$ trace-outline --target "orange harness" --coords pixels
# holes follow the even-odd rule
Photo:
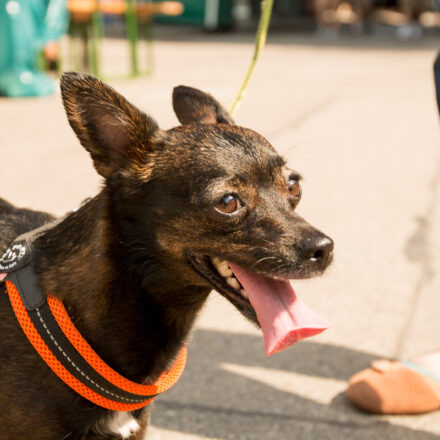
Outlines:
[[[25,296],[24,287],[30,287],[39,293],[30,263],[24,257],[27,252],[17,258],[24,261],[13,261],[11,266],[13,270],[7,276],[4,282],[13,309],[21,327],[32,345],[41,357],[57,376],[78,394],[95,404],[110,410],[123,411],[132,411],[146,406],[161,393],[167,390],[177,382],[183,371],[186,363],[187,351],[185,345],[181,350],[171,369],[163,373],[155,383],[150,385],[139,384],[131,381],[120,375],[102,360],[79,332],[71,320],[61,300],[53,296],[41,296],[42,300],[38,303],[32,304],[29,300],[33,296]],[[28,272],[20,278],[20,270]],[[1,266],[2,261],[0,258],[0,269],[4,270],[6,266]],[[0,287],[3,277],[0,272]]]

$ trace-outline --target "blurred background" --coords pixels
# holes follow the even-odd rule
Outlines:
[[[303,198],[298,211],[335,240],[335,262],[323,278],[293,283],[300,297],[333,324],[327,332],[266,359],[261,334],[215,292],[200,317],[189,347],[189,364],[181,381],[154,404],[151,439],[303,440],[348,439],[435,440],[440,433],[440,412],[410,417],[382,417],[360,414],[348,404],[344,392],[348,378],[377,358],[405,358],[440,348],[440,144],[432,67],[440,42],[440,20],[429,0],[276,0],[266,46],[246,96],[235,117],[237,123],[262,133],[304,177]],[[57,82],[60,72],[70,70],[87,71],[102,78],[142,109],[156,118],[164,129],[178,124],[171,107],[172,88],[182,83],[208,91],[227,106],[232,100],[250,61],[260,9],[259,0],[185,0],[178,2],[156,2],[69,0],[0,0],[0,196],[20,206],[44,210],[61,215],[100,190],[101,182],[88,156],[70,130],[61,104]]]

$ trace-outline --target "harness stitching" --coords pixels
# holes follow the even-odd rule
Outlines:
[[[74,368],[84,377],[90,382],[101,390],[108,394],[120,399],[131,402],[138,403],[143,400],[128,399],[113,393],[109,391],[102,387],[94,381],[76,365],[57,342],[50,331],[45,322],[38,308],[37,307],[36,311],[39,318],[47,333],[51,339],[58,349]]]

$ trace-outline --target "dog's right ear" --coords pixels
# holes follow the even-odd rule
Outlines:
[[[69,122],[81,143],[91,155],[96,169],[105,179],[121,169],[127,168],[131,164],[145,160],[145,156],[154,146],[154,137],[160,130],[156,122],[129,102],[112,88],[91,75],[80,73],[70,72],[62,75],[61,82],[61,89],[63,102]]]
[[[194,122],[209,124],[222,123],[234,124],[234,120],[216,99],[210,95],[197,89],[185,86],[179,86],[174,88],[173,93],[173,108],[181,124],[188,124]]]

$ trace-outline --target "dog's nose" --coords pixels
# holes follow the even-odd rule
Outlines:
[[[321,236],[306,240],[303,247],[303,255],[304,259],[317,264],[323,268],[324,268],[330,263],[334,244],[333,240],[326,236]]]

